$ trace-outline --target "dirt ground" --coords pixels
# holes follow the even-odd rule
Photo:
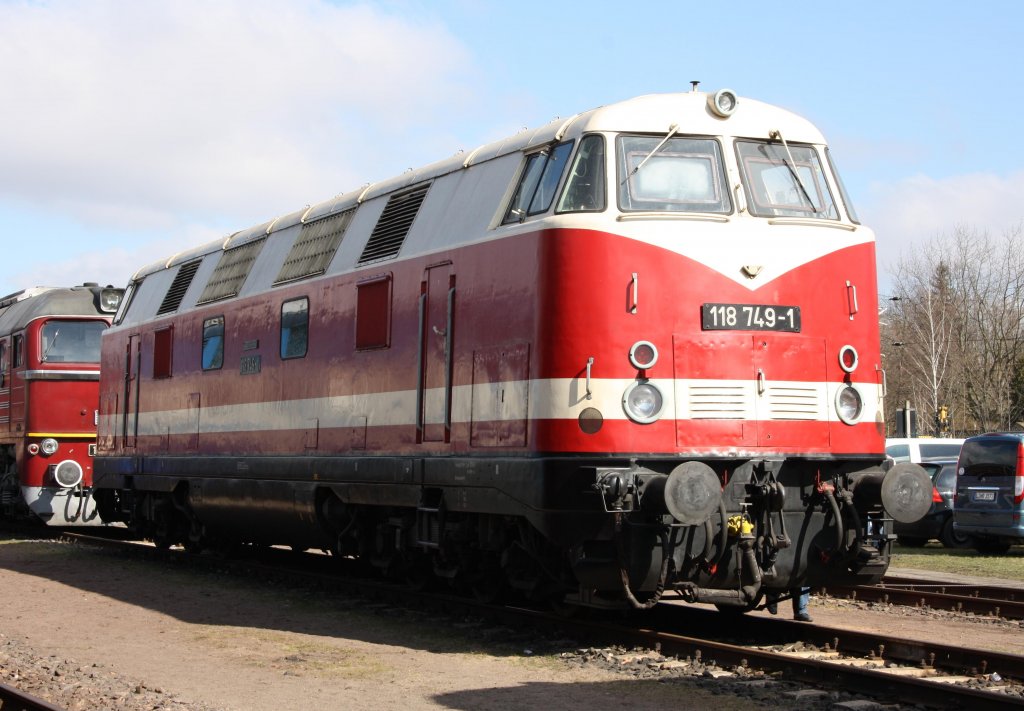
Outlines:
[[[68,543],[0,541],[0,680],[70,709],[118,709],[275,710],[283,708],[359,709],[599,709],[628,704],[631,709],[764,709],[763,701],[721,696],[711,687],[673,685],[625,676],[602,668],[566,665],[558,656],[532,651],[529,641],[487,640],[488,631],[468,623],[462,628],[411,613],[363,606],[336,597],[191,570],[169,570],[156,563]],[[1024,636],[1018,623],[957,619],[949,615],[815,598],[810,612],[823,622],[858,629],[885,629],[911,638],[925,637],[1024,654]]]

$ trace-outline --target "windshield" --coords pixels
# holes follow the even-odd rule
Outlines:
[[[719,144],[716,140],[679,137],[666,139],[661,136],[619,136],[618,141],[618,158],[619,208],[624,211],[661,211],[727,213],[732,211]]]
[[[100,359],[100,337],[107,324],[102,321],[80,321],[50,320],[43,325],[41,331],[41,362],[63,362],[98,363]]]
[[[838,220],[838,214],[817,153],[812,147],[770,142],[738,141],[737,145],[743,177],[750,199],[749,211],[756,216],[783,216]]]

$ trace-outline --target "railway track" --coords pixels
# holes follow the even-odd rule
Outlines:
[[[223,559],[215,556],[194,556],[180,550],[159,551],[148,546],[145,551],[182,564],[187,560],[212,571],[281,580],[362,597],[374,605],[390,605],[429,609],[433,615],[461,618],[472,617],[517,629],[535,629],[540,637],[552,633],[593,644],[657,650],[667,668],[688,674],[732,678],[767,677],[780,674],[786,679],[831,689],[842,689],[894,701],[946,708],[997,709],[1024,708],[1024,657],[890,636],[752,615],[731,616],[698,607],[662,604],[648,614],[617,620],[567,619],[546,611],[519,606],[499,607],[448,594],[413,592],[405,586],[376,580],[354,579],[338,572],[338,560],[322,555],[298,555],[286,550],[265,550],[260,558]],[[63,537],[85,544],[141,549],[140,544],[74,533]]]
[[[831,586],[820,590],[819,594],[840,598],[887,604],[903,605],[1019,620],[1024,619],[1024,587],[963,584],[952,583],[948,581],[892,577],[886,576],[879,585],[845,587]]]
[[[760,663],[776,665],[778,657],[795,659],[794,663],[782,667],[788,673],[805,681],[848,688],[871,689],[874,694],[911,703],[978,708],[1024,707],[1024,657],[898,637],[879,632],[864,633],[844,628],[755,616],[744,616],[738,641],[740,650],[756,649],[771,656]],[[673,630],[683,629],[689,636],[714,638],[714,628],[721,625],[720,614],[711,610],[686,609],[684,614],[660,614],[651,622],[661,633],[674,634]]]
[[[43,700],[5,684],[0,683],[0,710],[5,711],[64,711],[59,707],[51,704]]]

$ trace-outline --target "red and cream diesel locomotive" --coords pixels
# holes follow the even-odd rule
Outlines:
[[[303,209],[139,270],[132,279],[113,326],[104,334],[95,499],[105,522],[124,521],[162,545],[237,542],[328,548],[414,579],[436,574],[490,595],[506,587],[578,605],[651,607],[666,591],[733,609],[750,609],[766,594],[837,581],[877,581],[888,566],[891,520],[916,520],[929,508],[931,486],[921,468],[908,464],[882,470],[884,435],[873,232],[858,222],[822,134],[799,115],[725,91],[707,93],[646,95],[582,113]]]
[[[31,518],[54,526],[100,524],[91,498],[99,384],[100,336],[117,309],[123,290],[88,283],[70,288],[34,287],[0,298],[0,514],[8,518]]]

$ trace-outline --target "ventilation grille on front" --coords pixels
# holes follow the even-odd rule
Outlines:
[[[753,409],[752,390],[744,385],[710,384],[691,383],[688,389],[688,396],[690,415],[692,419],[745,419]]]
[[[303,225],[279,273],[274,281],[274,285],[309,277],[324,273],[340,244],[356,209],[351,209],[341,213]]]
[[[399,252],[415,218],[429,187],[428,185],[403,194],[391,196],[370,236],[369,240],[358,261],[359,265],[395,257]]]
[[[781,386],[773,387],[768,388],[769,417],[773,420],[815,420],[819,419],[821,399],[817,389],[812,387]]]
[[[181,265],[156,314],[161,315],[176,311],[189,287],[201,263],[201,259]]]
[[[758,395],[752,383],[735,383],[695,381],[687,386],[687,403],[690,419],[750,419],[773,420],[803,420],[810,421],[823,419],[823,394],[814,386],[803,387],[793,384],[769,385],[763,395]]]
[[[239,292],[267,238],[263,237],[254,241],[224,251],[210,279],[207,283],[197,303],[202,304],[236,296]]]

